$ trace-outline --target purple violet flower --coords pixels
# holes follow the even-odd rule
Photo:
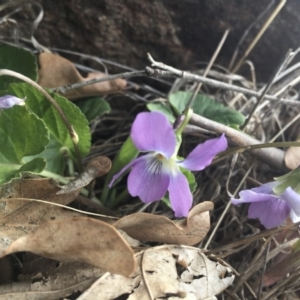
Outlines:
[[[21,99],[17,97],[10,95],[6,95],[1,97],[0,98],[0,109],[7,109],[13,107],[15,105],[25,105],[25,99]]]
[[[199,144],[188,156],[185,160],[179,161],[176,159],[178,148],[176,144],[176,135],[171,125],[163,114],[156,112],[145,112],[137,115],[131,130],[131,137],[135,145],[139,151],[148,153],[135,159],[127,165],[119,172],[113,176],[112,180],[109,185],[110,188],[115,180],[121,176],[127,169],[132,168],[128,178],[128,187],[129,193],[133,196],[138,196],[144,203],[148,203],[160,200],[169,190],[169,198],[176,217],[186,217],[192,205],[192,196],[187,179],[179,169],[182,168],[192,171],[200,171],[210,164],[216,155],[227,148],[227,141],[224,134],[219,138],[211,139],[202,144]]]
[[[249,207],[248,213],[248,217],[252,219],[257,217],[263,225],[268,229],[274,227],[280,226],[287,218],[289,215],[293,223],[296,223],[300,221],[300,195],[293,190],[293,189],[289,187],[280,195],[274,195],[273,188],[280,183],[276,182],[269,182],[271,183],[264,184],[259,187],[248,190],[244,190],[239,193],[240,199],[231,199],[232,204],[237,205],[243,203],[251,203]]]

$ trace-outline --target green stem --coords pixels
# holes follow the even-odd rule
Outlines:
[[[56,180],[61,183],[66,184],[69,182],[69,179],[52,172],[45,170],[44,170],[38,174],[44,177],[51,178],[52,178]]]
[[[177,140],[176,145],[174,152],[172,156],[172,158],[176,159],[178,152],[182,142],[182,136],[181,136],[184,129],[188,123],[193,113],[193,110],[190,108],[189,108],[181,115],[184,116],[184,120],[183,121],[180,125],[175,131],[176,139]]]
[[[184,129],[188,123],[191,117],[192,117],[193,111],[191,108],[188,108],[182,115],[186,116],[185,117],[182,123],[179,127],[179,128],[175,130],[175,134],[177,135],[181,135]]]
[[[120,194],[108,203],[107,204],[108,208],[111,209],[115,208],[117,204],[118,204],[129,196],[129,193],[126,187]]]

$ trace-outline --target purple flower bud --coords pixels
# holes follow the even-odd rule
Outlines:
[[[0,98],[0,109],[7,109],[13,107],[14,105],[18,105],[22,106],[25,105],[25,99],[21,99],[17,97],[10,95],[6,95],[1,97]]]
[[[183,122],[185,118],[185,115],[181,115],[177,117],[174,122],[173,127],[174,130],[177,130]]]

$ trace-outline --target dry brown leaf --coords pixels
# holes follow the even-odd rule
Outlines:
[[[62,195],[55,195],[60,190],[51,179],[46,179],[36,178],[34,179],[22,179],[14,180],[9,184],[4,185],[0,191],[0,248],[2,247],[6,248],[11,242],[35,229],[38,225],[49,221],[62,219],[73,216],[79,216],[81,214],[65,210],[59,207],[33,201],[23,200],[26,199],[37,199],[59,204],[66,205],[73,201],[79,191],[74,191],[68,194]]]
[[[78,71],[73,63],[66,59],[58,55],[50,53],[41,53],[39,56],[39,65],[40,65],[38,82],[42,87],[49,88],[54,88],[72,84],[84,82],[91,79],[99,77],[106,77],[108,74],[100,73],[89,73],[84,79]],[[65,95],[68,99],[77,99],[85,97],[102,95],[105,94],[114,93],[123,90],[126,86],[126,81],[122,79],[117,79],[109,81],[101,82],[68,91]]]
[[[114,223],[113,226],[124,231],[133,238],[142,241],[151,241],[164,243],[188,245],[194,245],[200,242],[206,235],[210,227],[210,223],[209,210],[213,210],[213,202],[206,201],[195,206],[190,212],[187,219],[174,222],[163,216],[144,213],[137,213],[130,215],[124,217]]]
[[[285,153],[284,159],[286,167],[292,170],[297,168],[300,164],[300,148],[292,146],[293,147],[289,147]],[[298,139],[297,142],[300,142],[300,139]]]
[[[123,237],[119,234],[115,228],[101,221],[81,217],[69,219],[72,216],[82,216],[79,214],[62,208],[33,201],[24,201],[24,198],[31,199],[40,199],[65,205],[71,202],[77,195],[79,191],[74,191],[68,194],[56,195],[59,189],[50,179],[23,179],[16,180],[2,188],[0,195],[5,198],[0,200],[0,245],[0,257],[19,251],[27,251],[58,260],[67,261],[81,261],[89,263],[106,271],[115,272],[119,274],[129,275],[134,269],[135,264],[132,250]],[[12,198],[10,197],[22,197],[23,198]]]
[[[55,184],[54,180],[47,178],[28,178],[26,179],[16,179],[5,185],[0,188],[0,198],[27,198],[40,199],[66,205],[73,201],[79,191],[67,195],[57,196],[56,193],[61,189]],[[16,203],[8,201],[5,205],[5,214],[9,213],[23,206],[35,205],[24,200],[24,203]],[[3,211],[0,216],[3,216]]]
[[[0,294],[0,300],[10,300],[14,299],[23,300],[42,300],[46,299],[51,300],[62,299],[74,293],[74,291],[84,291],[98,278],[103,275],[102,271],[80,262],[64,263],[58,263],[54,260],[38,257],[35,258],[34,268],[28,268],[28,263],[23,264],[22,273],[18,278],[18,282],[14,282],[6,285],[1,285]]]
[[[32,232],[19,238],[4,249],[0,249],[0,257],[17,252],[26,251],[56,260],[68,262],[73,261],[78,261],[85,262],[109,272],[128,276],[135,270],[135,264],[134,253],[127,243],[114,227],[101,221],[83,217],[77,217],[58,221],[47,222],[40,225]]]
[[[6,248],[12,241],[30,232],[40,224],[52,220],[58,220],[73,216],[79,216],[81,214],[65,210],[59,207],[33,201],[27,201],[30,199],[37,199],[59,204],[66,205],[73,201],[79,191],[74,191],[68,194],[62,195],[55,195],[60,190],[51,179],[46,179],[36,178],[34,179],[24,179],[14,180],[9,184],[3,186],[0,191],[0,248],[2,247]]]
[[[116,299],[122,295],[122,299],[135,300],[162,299],[176,300],[201,300],[208,299],[220,293],[233,283],[234,276],[231,269],[222,265],[218,262],[214,262],[210,260],[202,253],[200,249],[191,247],[169,245],[152,248],[136,254],[138,266],[134,274],[130,278],[118,275],[112,275],[107,273],[100,278],[86,291],[76,300],[109,300]]]

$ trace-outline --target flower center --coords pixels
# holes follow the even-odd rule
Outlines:
[[[156,174],[159,173],[169,174],[176,173],[178,169],[177,165],[175,160],[171,158],[169,159],[168,159],[163,155],[160,153],[155,153],[155,154],[151,163],[152,165],[150,169],[156,173]]]
[[[163,161],[165,158],[162,154],[158,153],[156,156],[156,158],[158,161],[163,162]]]

